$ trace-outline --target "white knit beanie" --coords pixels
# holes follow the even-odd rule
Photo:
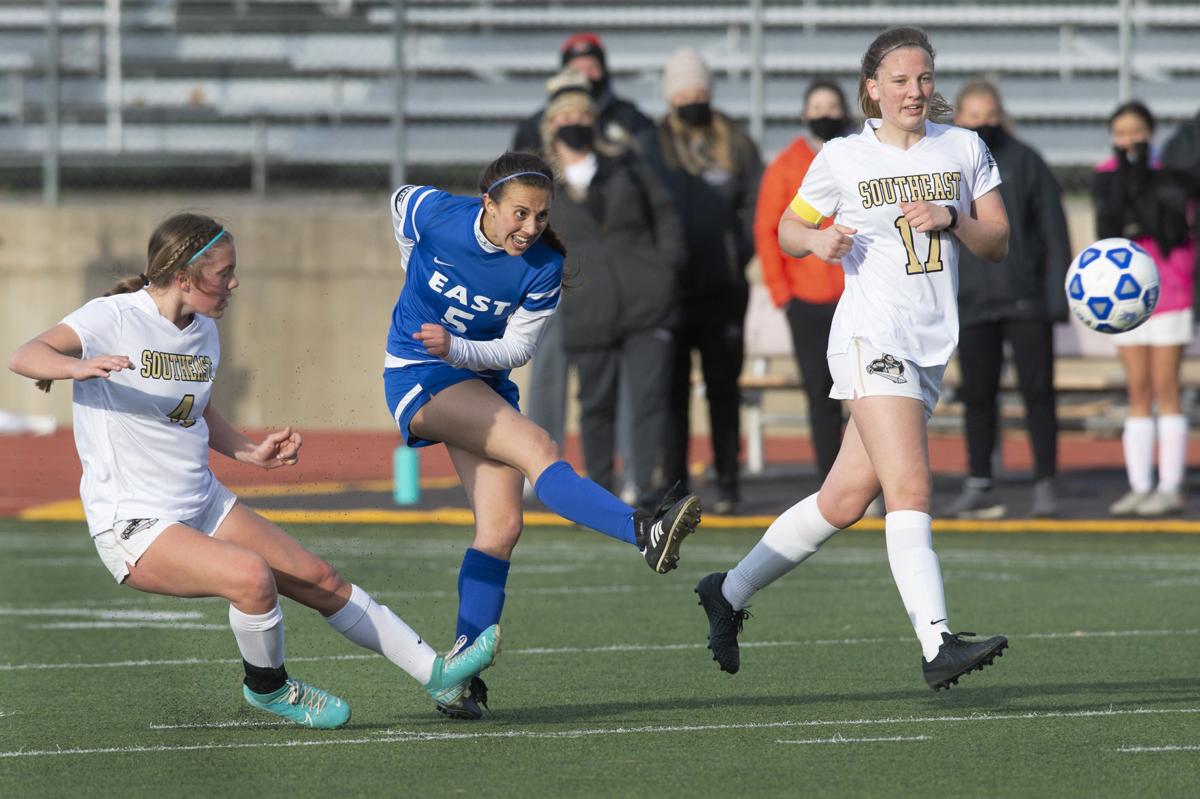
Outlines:
[[[664,97],[668,102],[679,93],[688,89],[701,88],[711,92],[712,88],[712,74],[700,56],[694,49],[685,47],[677,50],[670,56],[664,67],[662,79],[662,86]]]

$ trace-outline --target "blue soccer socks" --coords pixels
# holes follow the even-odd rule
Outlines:
[[[547,467],[538,478],[535,485],[535,491],[540,501],[557,514],[569,520],[630,544],[637,544],[633,518],[634,509],[590,479],[579,476],[567,462],[560,460]]]
[[[459,607],[456,636],[466,636],[468,645],[484,630],[499,622],[505,599],[505,588],[511,563],[470,547],[464,555],[458,579]]]

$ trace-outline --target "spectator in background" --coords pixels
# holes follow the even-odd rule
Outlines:
[[[1181,186],[1165,172],[1150,145],[1156,123],[1148,107],[1135,101],[1122,104],[1110,115],[1109,128],[1115,156],[1096,167],[1094,190],[1098,236],[1131,238],[1155,259],[1160,279],[1160,297],[1150,319],[1136,329],[1113,336],[1126,376],[1129,410],[1122,439],[1130,490],[1109,508],[1113,516],[1156,516],[1179,513],[1185,508],[1182,493],[1188,437],[1188,421],[1180,406],[1179,372],[1183,353],[1193,337],[1193,279],[1195,267],[1195,242],[1188,230],[1186,194]],[[1158,446],[1158,483],[1156,491],[1152,478],[1156,433]]]
[[[778,242],[779,219],[793,199],[810,165],[826,141],[846,134],[848,123],[847,104],[841,88],[834,82],[820,80],[812,82],[806,90],[802,117],[809,133],[798,137],[764,170],[754,218],[755,243],[764,280],[774,304],[785,311],[791,332],[795,357],[807,398],[812,441],[818,475],[822,481],[827,476],[839,451],[843,421],[841,402],[828,396],[833,385],[828,367],[826,353],[834,311],[844,287],[842,265],[826,263],[813,254],[797,260],[782,252]]]
[[[969,471],[964,490],[948,511],[959,518],[997,518],[1007,510],[991,496],[993,455],[998,439],[997,397],[1006,340],[1011,348],[1024,403],[1035,466],[1031,516],[1044,518],[1056,515],[1057,422],[1054,383],[1053,323],[1068,319],[1063,280],[1072,255],[1058,182],[1038,153],[1010,133],[998,89],[986,80],[973,80],[964,85],[957,96],[955,124],[975,131],[991,151],[1003,178],[999,190],[1010,219],[1008,256],[1000,263],[986,263],[969,251],[960,251],[959,291],[961,395],[964,402]]]
[[[624,470],[638,493],[634,505],[649,509],[663,497],[654,482],[661,449],[675,324],[678,316],[677,272],[684,255],[683,229],[669,196],[649,167],[626,151],[611,152],[611,146],[594,139],[595,107],[585,76],[568,68],[547,84],[551,94],[541,125],[544,154],[555,167],[561,191],[549,219],[568,250],[561,317],[565,350],[579,377],[583,453],[588,476],[602,487],[612,490],[618,389],[622,385],[632,397],[632,460]]]
[[[669,415],[664,445],[663,466],[666,484],[688,485],[689,410],[692,349],[699,350],[710,415],[710,427],[719,497],[713,508],[716,513],[731,513],[739,499],[740,398],[738,380],[743,362],[744,338],[743,325],[750,292],[744,270],[753,255],[753,214],[762,168],[757,148],[730,118],[712,109],[712,75],[696,51],[684,47],[671,55],[664,68],[662,87],[670,109],[658,128],[656,159],[684,225],[687,255],[681,275],[682,323],[677,337],[671,381]]]
[[[1191,201],[1191,212],[1193,228],[1193,240],[1200,241],[1200,213],[1196,212],[1195,200],[1200,199],[1200,112],[1196,116],[1180,125],[1165,146],[1161,155],[1163,168],[1169,172],[1187,193]],[[1195,305],[1195,295],[1193,295],[1193,308]],[[1200,259],[1200,251],[1196,255]],[[1200,267],[1200,260],[1196,264]]]
[[[561,46],[561,65],[579,72],[588,79],[595,108],[596,137],[600,143],[622,149],[632,148],[639,137],[643,137],[654,129],[654,123],[631,102],[613,95],[603,42],[595,33],[581,32],[570,35]],[[517,151],[540,152],[542,147],[541,125],[545,107],[521,122],[516,130],[511,149]]]

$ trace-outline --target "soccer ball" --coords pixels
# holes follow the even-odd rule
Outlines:
[[[1065,284],[1068,303],[1074,315],[1090,328],[1102,333],[1116,333],[1132,330],[1148,319],[1158,300],[1160,290],[1158,271],[1152,258],[1142,247],[1125,238],[1107,238],[1091,244],[1076,256],[1067,271]]]

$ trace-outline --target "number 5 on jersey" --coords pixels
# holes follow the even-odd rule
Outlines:
[[[175,408],[169,413],[167,418],[180,424],[185,428],[189,428],[196,424],[196,419],[190,417],[193,407],[195,398],[194,394],[186,394]]]
[[[928,235],[929,245],[928,256],[924,264],[920,263],[915,249],[913,231],[907,218],[899,215],[893,223],[899,232],[907,253],[907,262],[906,266],[907,274],[913,275],[943,271],[944,266],[940,252],[940,231],[931,231]]]

